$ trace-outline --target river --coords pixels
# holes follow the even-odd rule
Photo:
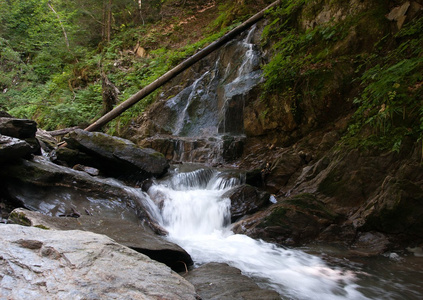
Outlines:
[[[230,216],[230,200],[221,196],[231,188],[243,183],[243,177],[236,173],[230,175],[226,172],[202,167],[196,168],[191,165],[185,164],[172,168],[170,175],[149,187],[148,193],[159,209],[161,215],[156,217],[169,232],[168,239],[184,248],[192,257],[196,266],[211,262],[226,263],[241,270],[244,275],[254,278],[260,286],[273,289],[281,295],[281,299],[419,299],[423,294],[420,278],[423,279],[422,260],[414,257],[402,257],[394,253],[382,257],[352,260],[345,259],[341,250],[328,247],[311,247],[300,249],[293,249],[281,247],[240,234],[235,234],[231,231]]]

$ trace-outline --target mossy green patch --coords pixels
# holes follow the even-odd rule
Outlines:
[[[40,224],[38,225],[33,226],[35,227],[46,230],[50,230],[50,228]]]
[[[299,194],[289,199],[284,201],[286,203],[294,206],[296,209],[301,211],[306,214],[310,214],[325,218],[331,220],[336,219],[337,215],[326,208],[324,204],[315,197],[315,195],[307,193],[302,193],[304,194]]]
[[[26,217],[25,213],[21,212],[12,212],[9,217],[9,221],[10,219],[13,223],[25,226],[31,226],[32,224],[32,222]]]
[[[281,6],[269,13],[270,22],[263,32],[263,46],[271,49],[272,56],[268,64],[263,67],[266,81],[263,85],[263,98],[269,98],[273,94],[283,94],[290,90],[296,99],[296,122],[306,122],[307,118],[302,119],[301,102],[306,107],[314,109],[316,113],[321,115],[342,113],[342,104],[332,106],[336,101],[348,99],[349,107],[344,107],[346,112],[354,106],[358,109],[343,140],[344,145],[352,147],[377,147],[384,150],[400,151],[405,137],[415,141],[423,139],[423,111],[421,104],[421,96],[423,92],[423,14],[417,13],[406,17],[408,22],[398,32],[395,26],[385,17],[390,8],[385,1],[363,2],[363,7],[352,8],[348,6],[350,2],[340,1],[283,1]],[[333,14],[332,19],[322,17],[322,11]],[[325,111],[325,105],[331,108]]]
[[[288,211],[288,208],[282,206],[278,206],[271,210],[271,212],[264,220],[259,226],[261,227],[274,226],[288,227],[286,224],[285,217]]]

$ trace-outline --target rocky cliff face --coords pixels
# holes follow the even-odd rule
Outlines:
[[[218,60],[228,60],[217,73],[234,72],[232,58],[238,61],[238,55],[227,47],[200,62],[195,69],[182,75],[164,88],[162,96],[125,135],[139,144],[146,145],[163,152],[174,161],[220,162],[231,162],[248,171],[247,182],[276,195],[277,203],[267,209],[237,223],[234,227],[236,231],[283,244],[297,245],[318,239],[327,242],[341,242],[360,251],[381,252],[390,247],[411,243],[418,244],[423,241],[421,217],[423,213],[422,200],[423,175],[420,159],[421,147],[411,139],[404,138],[397,152],[369,147],[365,150],[354,150],[342,139],[357,107],[354,101],[364,89],[359,83],[363,72],[362,64],[380,51],[380,42],[390,38],[389,47],[395,48],[395,35],[407,23],[422,17],[422,1],[394,1],[387,3],[352,1],[314,1],[306,4],[302,1],[293,1],[289,17],[281,13],[281,20],[274,19],[272,23],[285,22],[300,34],[291,37],[270,31],[265,25],[272,20],[267,20],[259,25],[253,41],[255,51],[260,51],[264,62],[282,53],[279,63],[285,68],[266,70],[267,81],[262,86],[258,82],[240,96],[233,96],[228,105],[233,108],[228,116],[238,123],[236,133],[221,131],[222,123],[216,113],[215,131],[205,131],[200,135],[191,135],[175,129],[173,120],[180,115],[180,111],[170,118],[169,107],[180,105],[179,95],[185,93],[202,75],[203,70],[212,70]],[[208,146],[213,139],[221,141],[223,132],[230,141],[219,148],[232,154],[220,161],[208,160],[215,150]],[[223,111],[222,100],[218,100],[214,109],[202,105],[201,101],[215,98],[208,96],[192,105],[191,121],[210,110]],[[228,83],[224,80],[212,87],[209,80],[207,86],[201,86],[197,93],[221,95]],[[197,121],[195,130],[200,131],[208,128]],[[284,78],[272,81],[278,72],[284,74]],[[366,243],[368,234],[378,237]],[[299,60],[295,51],[304,57]]]

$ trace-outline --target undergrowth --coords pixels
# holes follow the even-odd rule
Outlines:
[[[421,16],[404,26],[400,31],[391,37],[386,37],[376,44],[376,51],[369,56],[364,65],[360,66],[359,71],[363,70],[360,80],[362,91],[354,100],[358,107],[347,133],[343,141],[353,147],[371,147],[376,146],[381,149],[399,152],[405,138],[410,138],[415,141],[422,140],[423,134],[423,17]],[[388,43],[392,42],[392,38],[397,43],[387,52]],[[362,138],[367,131],[371,131],[366,138]]]
[[[313,2],[296,0],[282,2],[281,6],[269,12],[268,17],[271,21],[263,33],[263,46],[269,48],[272,54],[270,61],[264,66],[265,82],[263,86],[263,100],[278,94],[282,100],[288,92],[295,100],[286,101],[295,104],[290,110],[300,113],[301,103],[307,97],[313,102],[321,101],[325,96],[325,88],[333,84],[334,77],[328,76],[336,66],[342,63],[351,66],[352,73],[344,77],[349,79],[350,89],[342,95],[351,95],[353,88],[357,87],[352,101],[357,109],[342,141],[347,147],[375,147],[386,150],[399,151],[406,138],[412,138],[413,142],[423,139],[423,19],[421,13],[407,23],[398,31],[389,29],[389,22],[385,17],[387,6],[378,3],[367,11],[354,15],[347,16],[341,20],[317,24],[306,29],[301,24],[301,18],[311,18],[303,13],[314,11]],[[346,44],[351,33],[362,39],[362,44]],[[365,42],[369,37],[373,39],[371,43]],[[331,5],[342,5],[342,3],[331,3]],[[345,68],[344,75],[349,71]]]
[[[102,42],[95,48],[76,46],[72,49],[73,58],[67,61],[63,61],[59,67],[50,70],[43,68],[43,80],[40,80],[40,71],[29,62],[21,60],[22,54],[8,45],[8,41],[0,37],[0,110],[4,110],[16,117],[36,120],[40,128],[51,130],[79,125],[83,128],[99,118],[102,110],[102,88],[101,73],[106,74],[108,79],[119,89],[118,103],[123,101],[205,46],[223,35],[246,16],[234,11],[232,2],[224,1],[221,7],[220,14],[209,29],[203,29],[202,38],[192,43],[188,38],[183,40],[182,47],[172,47],[172,43],[180,45],[180,34],[189,37],[189,33],[180,32],[181,17],[176,16],[156,23],[147,23],[140,26],[127,25],[116,28],[112,40],[108,43]],[[140,115],[156,98],[160,91],[156,91],[141,101],[107,126],[105,130],[112,134],[118,131]],[[137,44],[147,49],[147,55],[143,57],[135,55],[134,50]],[[233,20],[221,23],[229,13]],[[188,12],[184,11],[182,16],[186,17]],[[177,37],[177,42],[173,41]]]

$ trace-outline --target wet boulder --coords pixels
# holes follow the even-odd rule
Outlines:
[[[89,156],[88,160],[86,156],[84,159],[89,161],[89,165],[86,161],[82,163],[99,169],[107,175],[114,177],[124,177],[136,180],[142,180],[152,176],[160,176],[164,174],[169,167],[168,161],[162,154],[152,149],[139,147],[130,141],[120,138],[97,132],[94,133],[78,129],[69,134],[65,139],[69,148],[79,151]]]
[[[21,139],[34,138],[37,130],[37,125],[35,121],[24,119],[20,119],[0,117],[0,134]]]
[[[40,150],[40,146],[38,141],[36,138],[37,126],[36,122],[31,120],[25,119],[19,119],[8,117],[0,117],[0,135],[8,136],[11,137],[26,141],[31,147],[32,151],[31,153],[37,154],[41,154]]]
[[[18,159],[22,157],[26,157],[33,153],[34,151],[33,147],[25,141],[15,138],[3,135],[0,134],[0,162],[9,162]]]
[[[41,213],[19,208],[10,213],[9,221],[17,224],[57,230],[83,230],[106,235],[118,243],[144,254],[157,261],[162,262],[176,271],[185,271],[186,268],[194,263],[187,252],[177,245],[168,241],[160,236],[157,236],[151,229],[140,222],[131,222],[116,218],[109,218],[94,216],[83,214],[77,218],[73,217],[55,217],[46,215]]]
[[[225,193],[223,197],[229,198],[231,201],[231,216],[232,222],[242,217],[256,212],[260,209],[266,205],[270,203],[269,200],[270,194],[266,192],[261,192],[256,188],[252,186],[248,185],[243,185],[234,188]]]
[[[208,299],[236,299],[253,300],[257,299],[266,300],[274,300],[281,299],[281,297],[277,292],[260,288],[253,280],[241,274],[240,270],[226,264],[216,263],[209,263],[189,272],[189,273],[185,278],[194,285],[200,297],[205,300]]]
[[[34,157],[34,160],[21,160],[16,163],[3,166],[0,170],[0,178],[4,188],[4,192],[11,201],[18,203],[22,207],[56,217],[78,214],[80,215],[87,214],[97,217],[112,218],[117,218],[137,223],[143,220],[154,229],[159,229],[152,217],[154,213],[148,204],[148,200],[140,189],[128,187],[113,179],[104,179],[91,176],[84,172],[57,165],[42,157]]]
[[[333,223],[337,223],[339,216],[325,207],[324,203],[318,200],[314,195],[305,193],[285,199],[278,200],[278,203],[271,206],[265,210],[243,219],[234,224],[233,232],[245,234],[254,238],[259,238],[269,242],[293,246],[298,246],[315,240],[322,231]]]
[[[192,300],[196,299],[196,293],[194,287],[190,283],[166,266],[151,259],[144,255],[117,243],[107,236],[78,230],[63,231],[51,230],[44,230],[39,228],[16,225],[0,225],[0,242],[1,246],[0,251],[0,275],[2,279],[0,287],[0,295],[7,299],[147,299],[175,299]]]

